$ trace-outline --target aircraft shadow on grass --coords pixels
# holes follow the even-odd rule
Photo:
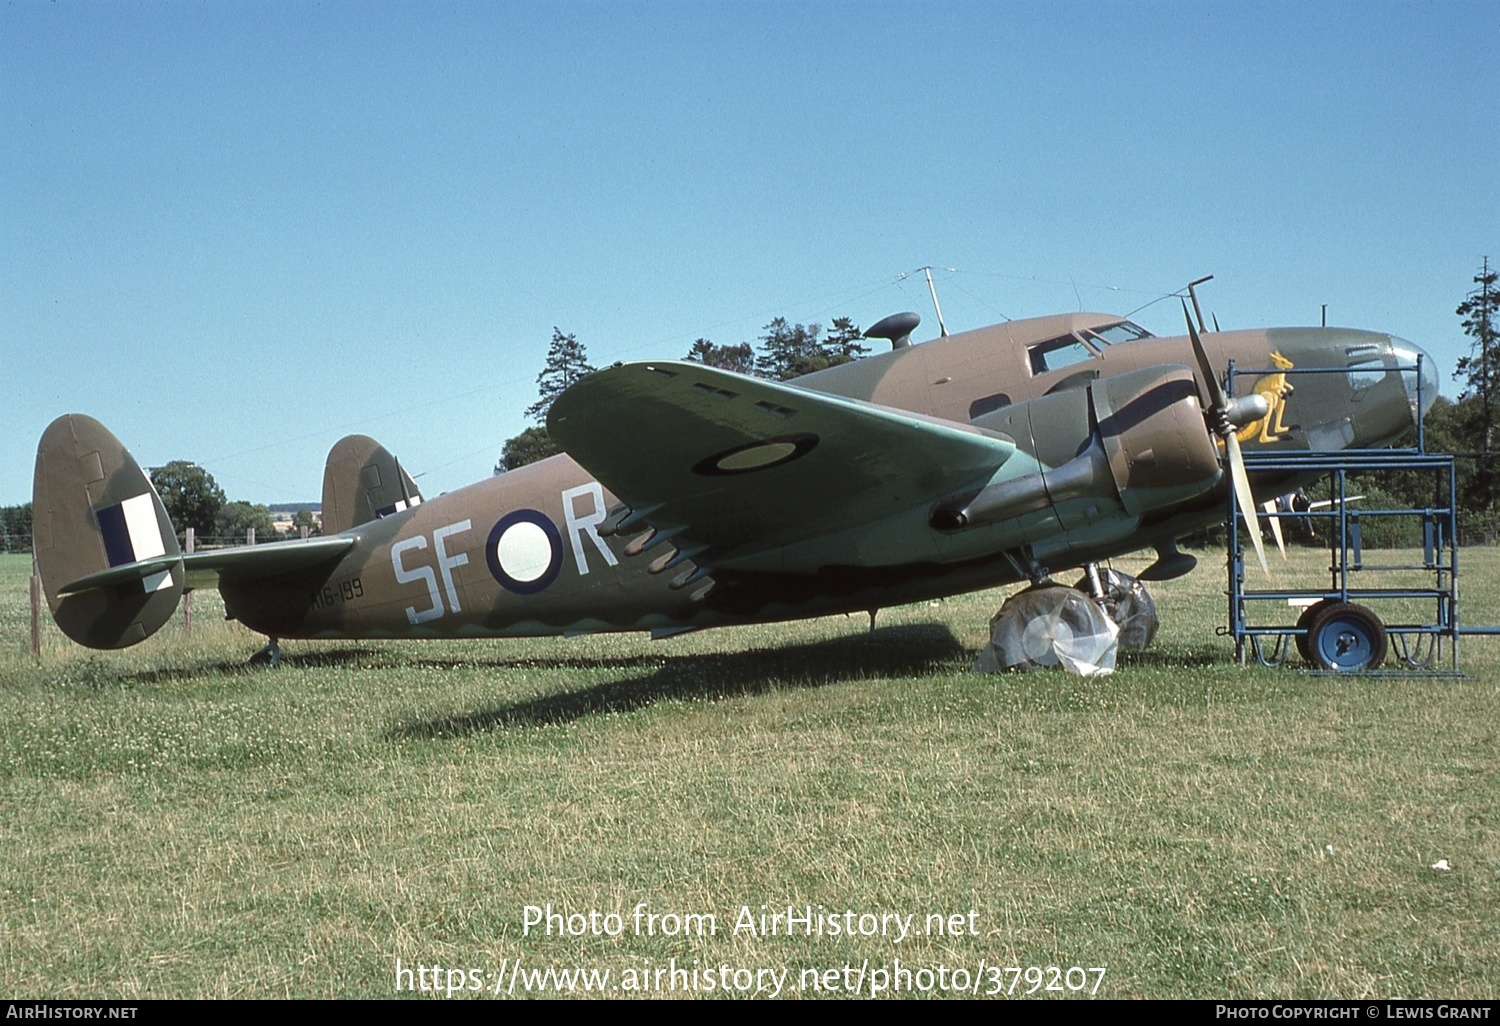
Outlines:
[[[108,671],[109,683],[120,684],[145,685],[188,683],[201,679],[205,674],[214,673],[230,676],[253,676],[260,672],[259,668],[249,668],[241,659],[216,661],[192,666],[183,666],[119,673]],[[378,649],[367,647],[344,647],[286,655],[282,661],[284,665],[305,668],[355,666],[381,657]],[[91,662],[103,665],[99,660],[84,660],[80,665],[88,666]]]
[[[813,643],[735,653],[690,655],[639,661],[653,664],[651,673],[586,688],[468,712],[400,723],[386,733],[387,740],[461,737],[512,727],[562,724],[595,715],[630,712],[664,700],[713,700],[794,688],[813,688],[847,681],[889,676],[920,676],[965,664],[971,655],[946,626],[931,624],[882,628],[868,634],[852,635]],[[598,661],[555,660],[554,666],[564,667],[609,665]]]
[[[1189,649],[1174,649],[1170,651],[1155,648],[1139,651],[1120,651],[1117,664],[1120,669],[1139,668],[1176,668],[1207,667],[1222,668],[1226,665],[1225,653],[1222,648],[1202,646]]]

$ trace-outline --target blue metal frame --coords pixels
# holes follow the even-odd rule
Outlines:
[[[1460,627],[1458,615],[1458,575],[1456,478],[1453,455],[1425,453],[1425,430],[1418,417],[1417,448],[1275,452],[1267,451],[1245,452],[1245,466],[1249,475],[1277,475],[1305,481],[1327,480],[1333,503],[1327,510],[1273,514],[1284,522],[1301,519],[1328,525],[1331,555],[1329,588],[1320,590],[1278,588],[1252,589],[1246,586],[1239,513],[1233,488],[1228,489],[1228,567],[1229,633],[1242,667],[1251,655],[1266,666],[1284,663],[1294,642],[1308,634],[1307,628],[1297,625],[1251,626],[1246,612],[1250,602],[1301,600],[1306,604],[1322,600],[1370,604],[1378,616],[1382,600],[1403,599],[1431,602],[1432,617],[1424,622],[1385,624],[1393,649],[1408,669],[1439,673],[1446,651],[1447,673],[1458,673],[1458,639],[1461,634],[1500,633],[1497,627]],[[1380,472],[1426,471],[1433,475],[1433,505],[1409,508],[1348,508],[1348,473]],[[1365,562],[1360,522],[1382,517],[1420,517],[1423,534],[1422,564],[1381,565]],[[1379,587],[1373,575],[1392,571],[1423,572],[1429,575],[1430,587]],[[1230,363],[1225,392],[1232,396],[1236,377],[1304,373],[1348,373],[1342,369],[1288,369],[1238,370]],[[1421,359],[1416,366],[1417,408],[1421,409]],[[1250,512],[1258,528],[1260,517],[1270,515],[1258,510]]]

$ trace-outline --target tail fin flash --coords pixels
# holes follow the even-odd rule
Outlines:
[[[373,439],[362,435],[351,435],[342,439],[330,450],[325,467],[322,503],[322,522],[324,534],[333,535],[420,504],[422,499],[415,483],[389,451]]]
[[[76,414],[60,417],[46,429],[39,444],[34,478],[33,539],[37,562],[48,604],[59,627],[70,639],[93,648],[123,648],[145,640],[171,617],[185,589],[181,552],[166,509],[142,469],[114,435],[96,420]]]

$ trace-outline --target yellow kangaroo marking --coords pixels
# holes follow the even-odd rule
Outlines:
[[[1253,387],[1253,393],[1264,397],[1268,406],[1268,414],[1246,425],[1237,432],[1237,438],[1242,442],[1254,439],[1262,444],[1271,443],[1283,440],[1290,430],[1284,424],[1285,399],[1294,389],[1284,372],[1295,365],[1280,353],[1273,351],[1270,355],[1277,372],[1260,378]]]

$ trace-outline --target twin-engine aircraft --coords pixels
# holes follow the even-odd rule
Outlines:
[[[1206,332],[1163,339],[1116,315],[1081,313],[1016,321],[910,345],[916,314],[888,317],[866,334],[891,339],[891,351],[778,384],[683,361],[620,363],[574,384],[551,406],[546,428],[567,453],[426,501],[391,453],[364,435],[334,445],[324,473],[323,538],[183,554],[165,508],[139,465],[109,431],[86,415],[63,415],[41,437],[35,470],[34,543],[47,601],[63,633],[86,646],[118,649],[144,640],[168,621],[185,591],[216,586],[229,616],[271,639],[256,658],[275,661],[278,639],[464,638],[648,631],[659,637],[702,628],[864,611],[1029,580],[1152,547],[1159,556],[1141,577],[1166,580],[1192,569],[1176,540],[1224,521],[1227,489],[1235,486],[1241,510],[1290,489],[1291,481],[1246,478],[1240,449],[1325,450],[1386,445],[1409,429],[1438,393],[1435,366],[1415,345],[1386,334],[1335,327]],[[1219,380],[1229,364],[1261,372],[1241,397],[1229,398]]]

